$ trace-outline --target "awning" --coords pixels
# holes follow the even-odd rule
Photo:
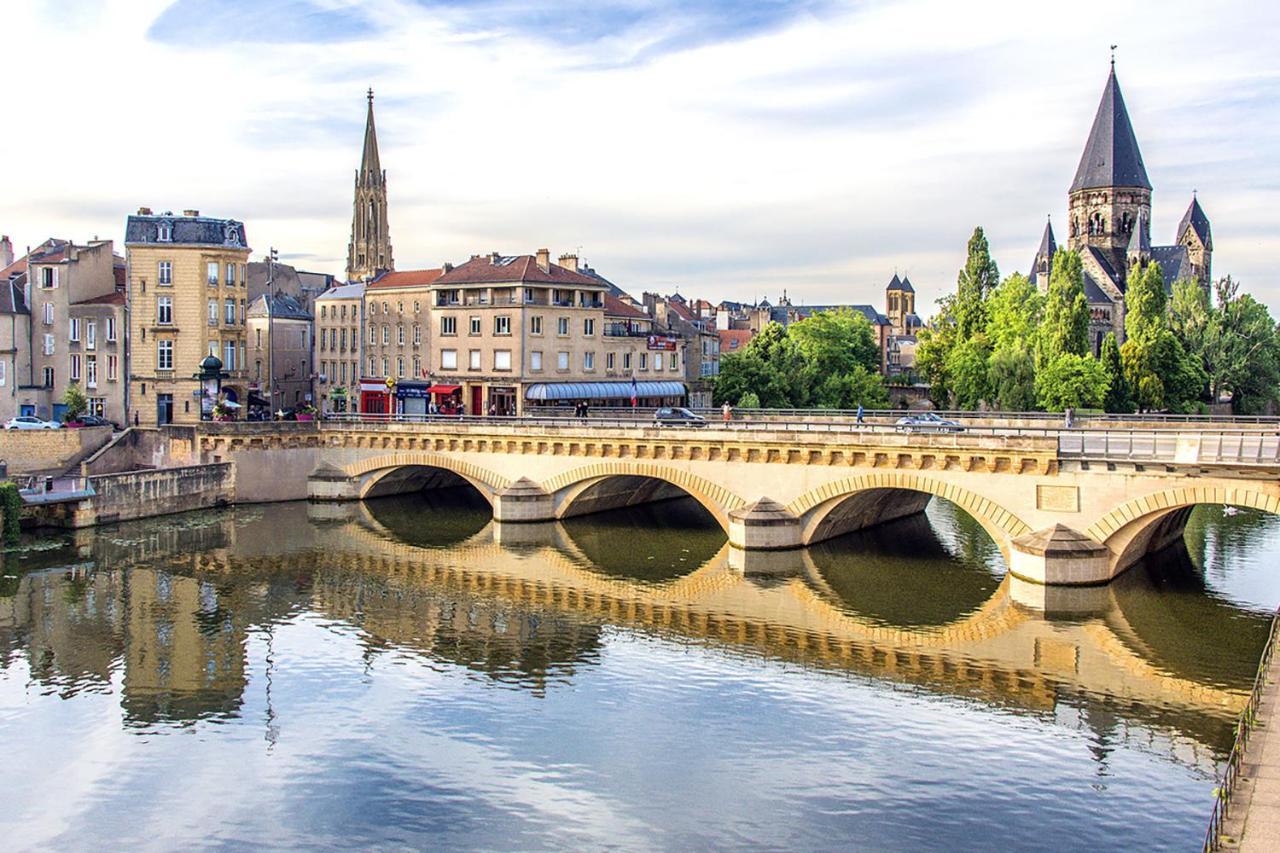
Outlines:
[[[461,390],[462,385],[446,385],[440,384],[431,386],[426,390],[432,394],[444,394],[446,395],[455,393]]]
[[[229,408],[236,409],[241,408],[241,404],[231,399],[227,399],[221,404]]]
[[[630,381],[610,382],[560,383],[537,383],[526,386],[526,400],[538,401],[631,399],[633,386]],[[684,397],[688,390],[683,383],[672,381],[644,381],[634,383],[636,398],[655,398]]]
[[[252,406],[269,407],[270,403],[264,398],[250,392],[249,399],[249,404]]]

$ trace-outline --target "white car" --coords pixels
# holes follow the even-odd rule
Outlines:
[[[61,423],[54,421],[46,421],[33,416],[19,416],[13,418],[5,424],[5,429],[10,430],[30,430],[57,429],[61,427]]]

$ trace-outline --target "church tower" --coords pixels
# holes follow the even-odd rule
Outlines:
[[[1047,294],[1054,256],[1057,250],[1057,246],[1051,222],[1047,220],[1042,239],[1031,268],[1030,279],[1032,284],[1036,286],[1040,292]]]
[[[1135,229],[1149,229],[1152,190],[1116,76],[1113,59],[1110,73],[1081,159],[1069,193],[1069,248],[1079,250],[1089,247],[1096,248],[1110,264],[1120,280],[1124,278],[1127,252]],[[1149,246],[1150,234],[1141,236]]]
[[[1204,290],[1208,291],[1211,286],[1211,273],[1212,239],[1209,221],[1193,193],[1193,199],[1179,225],[1176,240],[1179,245],[1186,247],[1192,279],[1197,281]]]
[[[389,239],[386,186],[386,173],[380,166],[373,111],[373,92],[371,88],[368,92],[368,107],[361,166],[355,177],[353,220],[348,252],[347,277],[350,281],[367,280],[381,271],[394,269],[392,249]]]

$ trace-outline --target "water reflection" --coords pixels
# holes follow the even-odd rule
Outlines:
[[[387,682],[388,674],[412,665],[540,700],[547,713],[594,685],[640,648],[673,664],[630,679],[619,694],[597,699],[612,708],[661,706],[673,715],[711,667],[717,678],[758,679],[770,666],[804,674],[817,702],[864,684],[863,701],[884,709],[880,748],[895,752],[912,746],[892,743],[904,702],[953,703],[932,727],[913,722],[911,738],[946,741],[960,708],[987,708],[1018,722],[992,749],[1011,750],[1009,767],[1022,760],[1009,738],[1040,739],[1047,727],[1085,733],[1094,774],[1111,775],[1135,754],[1156,755],[1166,777],[1176,765],[1207,782],[1226,748],[1266,630],[1266,613],[1235,600],[1225,556],[1238,540],[1277,549],[1280,536],[1271,520],[1196,513],[1186,547],[1160,554],[1113,586],[1048,596],[1004,576],[999,556],[981,528],[950,506],[935,503],[927,518],[910,519],[773,559],[766,574],[742,569],[715,525],[692,500],[551,524],[506,528],[489,522],[487,508],[461,492],[451,496],[389,498],[358,505],[295,504],[228,510],[77,532],[57,545],[7,554],[0,596],[0,728],[22,738],[34,724],[4,700],[6,684],[75,704],[97,697],[122,709],[124,727],[151,735],[168,729],[266,719],[272,745],[292,726],[318,734],[328,724],[292,713],[301,686],[354,712],[348,696],[382,685],[367,700],[374,715],[417,701],[421,689],[458,711],[454,726],[503,701],[422,679]],[[751,682],[744,717],[772,713],[774,681]],[[658,739],[693,736],[650,719],[632,722]],[[957,797],[968,781],[948,777],[937,782]],[[571,713],[554,731],[571,741],[576,721]],[[1028,807],[1009,791],[1009,821]],[[764,738],[752,748],[774,756],[777,745]],[[1187,796],[1187,815],[1204,811]],[[733,836],[710,836],[708,842],[733,843]]]

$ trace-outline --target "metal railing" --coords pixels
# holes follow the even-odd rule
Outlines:
[[[1223,832],[1224,824],[1231,811],[1231,800],[1235,786],[1239,779],[1250,735],[1259,722],[1257,713],[1262,694],[1266,686],[1266,673],[1275,650],[1280,629],[1280,608],[1272,617],[1269,634],[1260,659],[1251,691],[1237,723],[1234,742],[1226,762],[1220,784],[1215,789],[1215,804],[1209,820],[1203,847],[1204,851],[1216,851],[1222,847],[1224,841]]]
[[[1280,427],[1280,416],[1256,415],[1203,415],[1156,413],[1074,413],[1073,424],[1079,426],[1100,422],[1109,423],[1148,422],[1175,424],[1215,423],[1254,424]],[[1065,425],[1064,413],[1042,412],[1015,412],[960,410],[936,410],[932,413],[948,419],[1029,420],[1052,422]],[[734,407],[733,413],[748,416],[792,418],[801,417],[841,419],[856,418],[857,409],[775,409]],[[897,419],[911,413],[900,409],[864,409],[864,419]],[[706,415],[719,414],[720,407],[706,408],[690,407],[691,411]]]

